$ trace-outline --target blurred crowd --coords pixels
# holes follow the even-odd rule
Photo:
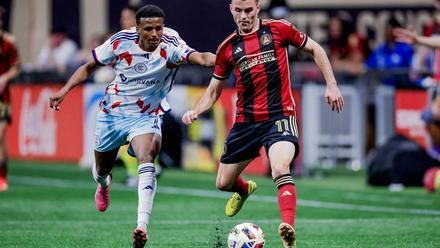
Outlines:
[[[350,13],[342,11],[338,11],[331,14],[327,27],[329,35],[327,41],[322,45],[326,48],[338,80],[342,83],[352,83],[362,76],[369,73],[379,77],[382,84],[400,87],[426,87],[432,85],[440,69],[440,64],[436,60],[435,50],[427,47],[416,47],[401,41],[393,34],[393,30],[400,27],[407,27],[407,23],[402,23],[397,19],[392,17],[387,20],[387,25],[383,27],[385,36],[383,43],[374,44],[371,37],[366,37],[357,31]],[[21,82],[64,82],[79,65],[91,58],[91,50],[103,42],[117,30],[104,34],[96,34],[84,45],[80,48],[74,40],[70,38],[67,27],[59,26],[54,26],[51,31],[46,43],[40,50],[36,62],[24,61],[22,75],[14,81]],[[128,6],[121,11],[120,20],[120,28],[125,29],[135,25],[134,18],[136,7]],[[272,1],[268,15],[274,18],[284,18],[288,12],[283,0],[279,1]],[[423,35],[429,36],[435,34],[439,31],[440,19],[434,15],[431,21],[427,22],[423,28]],[[97,72],[90,82],[109,82],[112,78],[111,70],[104,69]],[[301,57],[305,55],[293,49],[289,52],[291,59],[295,63],[310,60],[310,57]],[[203,82],[176,82],[179,83],[200,84]],[[295,83],[303,83],[303,79],[294,80]],[[313,79],[320,79],[319,72]],[[301,78],[299,74],[293,77]]]

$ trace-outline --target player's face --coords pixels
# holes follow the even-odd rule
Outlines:
[[[234,20],[240,31],[244,33],[249,33],[255,31],[258,27],[258,14],[260,10],[260,4],[255,0],[232,0],[230,6],[230,10],[232,14]]]
[[[136,27],[138,34],[139,32],[140,39],[140,43],[142,48],[148,51],[152,51],[156,49],[160,42],[161,38],[163,34],[164,21],[162,17],[151,17],[147,18],[142,18],[141,17],[140,22]]]

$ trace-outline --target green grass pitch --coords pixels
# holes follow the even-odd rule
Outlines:
[[[0,193],[0,247],[131,247],[131,233],[136,226],[137,190],[123,187],[121,183],[125,172],[119,168],[114,169],[114,183],[111,190],[111,204],[105,213],[97,212],[94,203],[94,194],[96,186],[91,177],[91,172],[74,165],[11,161],[10,166],[10,191]],[[363,172],[356,173],[333,173],[323,179],[297,179],[298,201],[296,227],[299,248],[314,247],[397,247],[440,247],[440,193],[428,194],[421,188],[411,188],[401,192],[393,193],[384,188],[372,188],[365,185]],[[231,219],[224,215],[224,206],[229,194],[215,189],[215,175],[211,174],[185,172],[178,170],[166,170],[158,182],[158,187],[149,228],[149,240],[147,244],[148,248],[171,247],[205,247],[212,248],[227,247],[226,242],[229,230],[235,225],[242,222],[252,222],[261,226],[266,236],[266,247],[272,248],[282,247],[276,230],[280,220],[278,211],[275,186],[270,178],[260,177],[252,177],[258,184],[257,192],[250,197],[239,214]]]

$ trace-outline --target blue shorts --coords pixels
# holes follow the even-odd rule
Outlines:
[[[161,135],[161,125],[162,121],[161,116],[154,115],[136,116],[117,116],[106,114],[102,112],[98,112],[96,119],[96,125],[94,134],[95,136],[95,150],[99,152],[104,152],[116,149],[130,141],[135,137],[144,134],[153,133]]]

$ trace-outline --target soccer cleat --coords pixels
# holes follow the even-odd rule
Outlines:
[[[9,190],[8,189],[8,182],[6,178],[4,178],[0,177],[0,192],[5,191]]]
[[[145,245],[148,239],[147,233],[143,229],[138,227],[138,228],[135,229],[132,234],[133,240],[133,248],[141,248],[145,247]]]
[[[257,185],[254,181],[250,180],[248,182],[248,192],[246,195],[242,196],[238,193],[234,193],[228,201],[225,208],[225,212],[226,216],[231,217],[236,215],[241,209],[244,203],[249,196],[256,191]]]
[[[296,242],[295,231],[293,227],[290,224],[286,223],[281,223],[279,226],[279,234],[283,243],[284,247],[285,248],[296,248]]]
[[[108,208],[110,201],[110,197],[109,193],[112,180],[112,176],[110,174],[109,178],[109,182],[108,186],[104,188],[99,183],[98,185],[95,194],[95,201],[96,207],[99,211],[103,212]]]

